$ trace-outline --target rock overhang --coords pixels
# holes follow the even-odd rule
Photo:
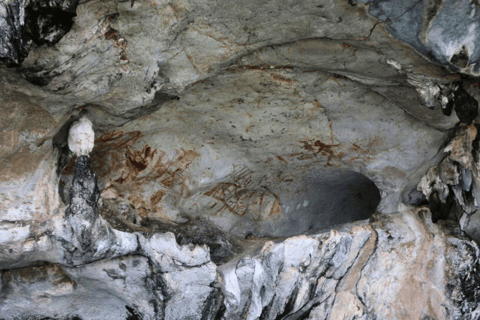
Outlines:
[[[375,314],[384,318],[393,318],[383,304],[390,303],[395,311],[438,318],[474,314],[478,247],[464,238],[453,222],[442,219],[431,198],[420,195],[416,185],[431,166],[439,165],[436,189],[451,188],[450,197],[464,203],[456,207],[466,211],[460,225],[470,232],[477,224],[466,180],[477,182],[474,167],[453,161],[471,146],[445,149],[446,142],[466,140],[462,130],[474,120],[479,87],[475,79],[452,71],[473,74],[474,50],[467,46],[444,61],[460,68],[448,70],[425,59],[411,47],[391,37],[391,24],[371,18],[376,6],[352,1],[235,3],[117,1],[114,6],[102,1],[80,2],[72,29],[55,46],[35,45],[20,68],[0,68],[8,136],[1,150],[2,170],[2,238],[3,268],[20,268],[2,271],[2,288],[14,288],[13,292],[29,292],[23,278],[47,290],[42,296],[22,296],[23,306],[14,311],[5,304],[0,307],[10,317],[32,314],[32,301],[54,297],[64,301],[54,305],[63,316],[90,318],[106,314],[101,303],[108,304],[116,319],[134,317],[237,319],[249,314],[251,318],[321,318],[325,309],[335,316]],[[66,147],[68,128],[86,111],[97,134],[90,162],[102,195],[91,235],[94,251],[82,254],[82,237],[75,236],[89,221],[65,212],[70,203],[69,186],[74,166]],[[99,301],[89,301],[91,311],[78,307],[64,311],[73,300],[97,291]],[[426,20],[428,40],[435,44],[434,34],[444,10]],[[33,122],[29,110],[50,115],[44,123]],[[34,316],[57,317],[50,309],[38,308]],[[404,306],[421,296],[425,304],[406,310]],[[392,300],[378,298],[379,286],[389,290]],[[390,277],[378,277],[379,272],[403,279],[392,287]],[[433,217],[426,208],[414,209],[409,205],[422,206],[428,199]],[[423,309],[423,305],[445,305],[445,309]],[[422,283],[431,283],[429,294],[421,292]],[[338,231],[323,233],[332,224]],[[69,230],[68,219],[78,221]],[[475,162],[476,152],[465,156]],[[423,265],[436,271],[423,273]],[[444,47],[433,50],[445,56]],[[466,280],[460,274],[474,274]],[[359,219],[356,223],[337,224]]]

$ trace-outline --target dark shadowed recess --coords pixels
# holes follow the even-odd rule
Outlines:
[[[52,45],[58,42],[71,28],[73,24],[73,19],[76,15],[76,10],[79,0],[38,0],[32,1],[12,0],[10,1],[0,1],[0,25],[2,25],[2,31],[0,34],[0,62],[3,62],[10,66],[18,66],[27,56],[32,42],[38,45]],[[40,85],[44,85],[43,80],[39,79],[29,79],[34,83]]]
[[[381,199],[380,192],[373,181],[361,174],[350,170],[332,170],[328,171],[319,171],[309,177],[306,182],[306,191],[303,197],[304,204],[309,204],[301,209],[302,227],[312,232],[325,228],[346,223],[367,219],[374,213]]]

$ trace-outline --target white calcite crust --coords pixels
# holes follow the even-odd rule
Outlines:
[[[78,121],[74,123],[71,127],[69,131],[68,142],[69,149],[78,156],[84,155],[88,155],[92,150],[94,146],[94,142],[95,136],[94,131],[92,127],[92,122],[85,116]]]

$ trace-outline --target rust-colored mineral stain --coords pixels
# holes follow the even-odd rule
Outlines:
[[[319,109],[326,109],[322,106],[321,106],[319,102],[317,101],[319,100],[314,100],[313,102],[315,107]]]
[[[380,147],[382,143],[380,142],[382,141],[380,137],[379,136],[375,136],[374,139],[369,142],[367,146],[369,148],[376,148]]]
[[[159,190],[161,191],[157,191],[150,199],[150,202],[152,206],[156,206],[162,199],[166,192],[162,190]]]
[[[282,77],[276,74],[271,74],[271,78],[275,81],[283,83],[290,84],[294,81],[293,80]]]
[[[282,211],[282,206],[279,196],[275,194],[273,194],[275,198],[275,200],[272,206],[272,208],[269,217],[271,217],[279,215]]]
[[[125,157],[126,146],[134,144],[141,136],[141,131],[134,131],[125,133],[122,131],[112,131],[106,133],[95,140],[95,145],[91,155],[92,165],[96,173],[99,177],[103,177],[114,171],[117,171],[123,167],[122,163]]]
[[[118,40],[118,33],[115,29],[111,28],[105,33],[105,38],[108,40],[114,40],[114,41]]]
[[[279,155],[277,155],[276,158],[282,162],[286,164],[288,163],[284,158]]]
[[[352,144],[354,150],[362,149],[361,148],[361,147],[355,143]]]

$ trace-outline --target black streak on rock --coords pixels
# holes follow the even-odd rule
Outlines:
[[[221,308],[223,305],[224,297],[220,289],[216,288],[215,287],[207,298],[202,308],[202,316],[201,320],[213,320],[217,319],[217,317],[221,312]]]
[[[464,45],[463,47],[456,53],[451,57],[450,62],[453,65],[459,68],[463,68],[467,67],[469,60],[469,55],[467,50]]]
[[[435,224],[439,220],[443,220],[447,219],[452,209],[454,204],[454,198],[450,195],[454,193],[450,190],[450,194],[447,198],[445,203],[441,201],[436,190],[429,196],[429,207],[432,214],[432,220]]]
[[[126,320],[140,320],[144,319],[134,308],[127,306],[124,307],[127,309],[127,316]]]
[[[456,113],[458,117],[462,123],[471,124],[474,119],[478,116],[478,102],[471,96],[460,86],[454,94],[454,104]]]
[[[230,259],[237,253],[241,252],[241,249],[230,236],[229,237],[219,229],[204,219],[194,219],[180,226],[175,232],[176,240],[179,245],[185,245],[189,244],[200,245],[206,244],[210,249],[211,260],[218,265],[226,262]]]
[[[76,10],[79,0],[56,0],[52,1],[44,0],[29,1],[21,0],[13,0],[8,2],[0,1],[0,25],[2,25],[2,31],[0,34],[0,60],[11,66],[19,65],[27,56],[32,42],[38,45],[47,44],[52,45],[58,42],[71,28],[73,24],[73,19],[76,15]]]
[[[99,216],[97,204],[100,195],[95,176],[90,163],[90,158],[87,156],[81,156],[77,158],[74,171],[74,175],[70,192],[70,205],[66,211],[66,218],[70,223],[79,242],[83,251],[88,251],[93,245],[94,234],[92,234],[93,228]]]
[[[472,143],[472,155],[476,163],[479,161],[478,156],[478,151],[480,148],[480,124],[475,124],[475,126],[477,130],[477,135],[473,142]]]

